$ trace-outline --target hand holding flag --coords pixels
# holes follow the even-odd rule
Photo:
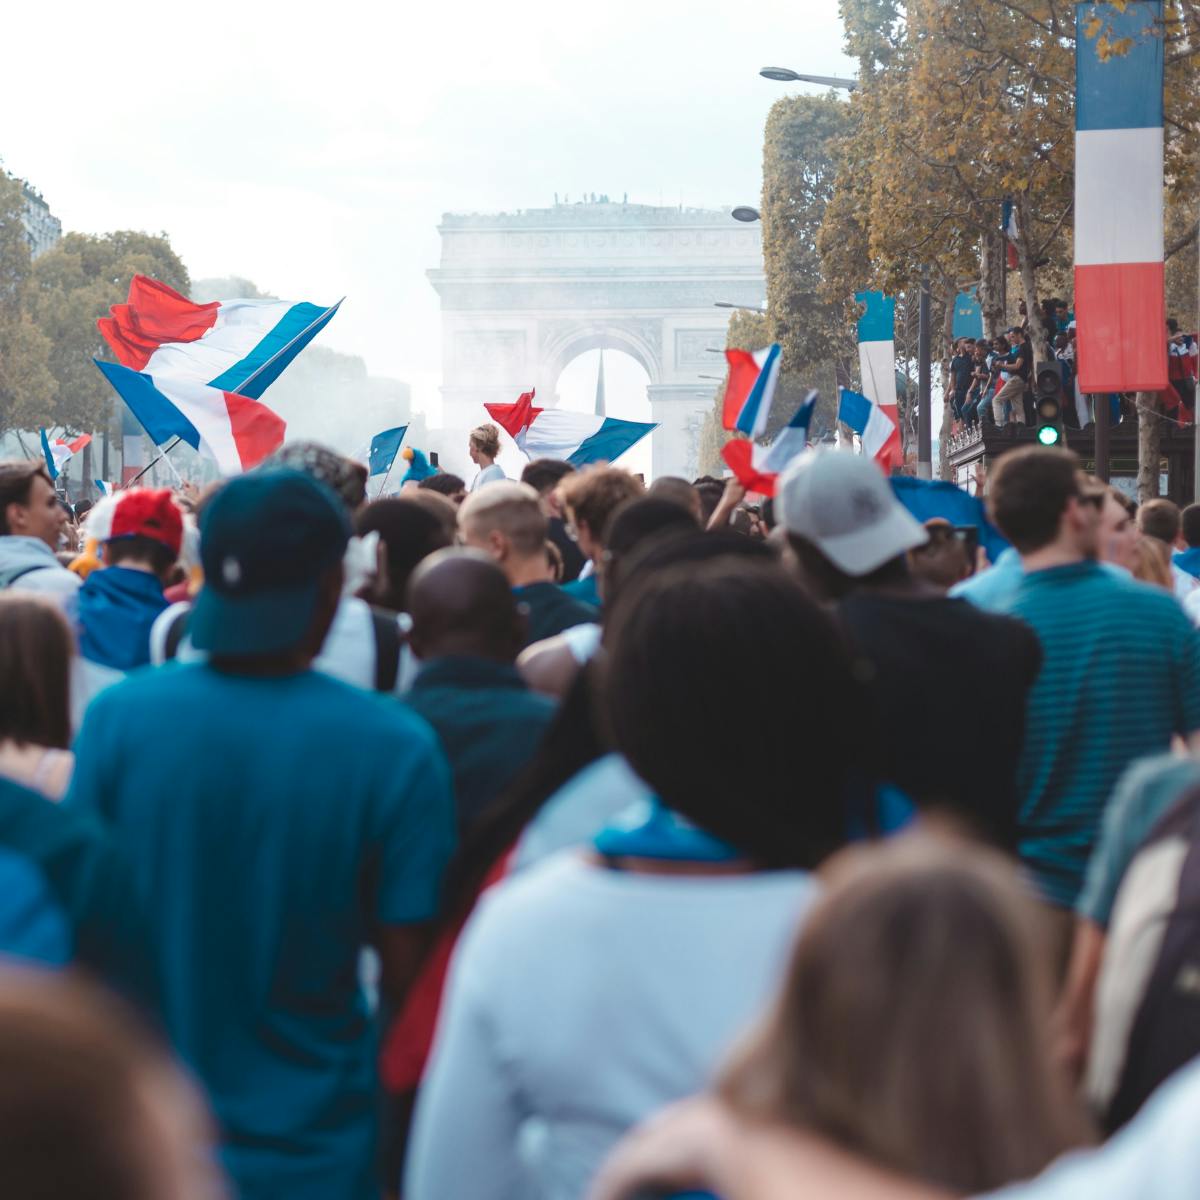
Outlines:
[[[819,392],[812,390],[797,410],[792,419],[769,446],[763,447],[745,439],[736,439],[727,443],[721,451],[723,459],[746,490],[773,497],[778,475],[785,469],[789,462],[807,448],[809,431]]]

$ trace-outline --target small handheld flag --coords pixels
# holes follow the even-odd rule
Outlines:
[[[752,353],[741,349],[726,349],[725,354],[728,363],[729,373],[723,404],[723,427],[728,430],[739,430],[751,438],[759,437],[766,429],[781,365],[781,348],[777,343]]]
[[[791,460],[807,448],[809,429],[818,397],[818,392],[813,389],[799,407],[789,424],[780,432],[770,446],[762,447],[744,439],[736,439],[727,443],[722,449],[722,458],[746,490],[773,497],[777,478]]]
[[[91,435],[82,435],[69,442],[61,438],[56,438],[53,442],[49,441],[45,428],[40,428],[40,437],[47,468],[52,480],[56,480],[72,457],[91,442]]]
[[[407,425],[383,431],[373,437],[370,446],[368,458],[369,476],[385,475],[390,471],[408,428]]]
[[[94,479],[93,482],[100,493],[105,496],[111,496],[115,490],[115,483],[99,479]]]
[[[598,462],[612,462],[657,427],[656,423],[634,422],[596,414],[537,408],[532,405],[534,393],[523,393],[515,404],[485,404],[486,411],[514,438],[517,445],[530,458],[551,458],[565,461],[576,467]]]
[[[856,432],[861,438],[863,452],[876,460],[885,471],[889,471],[893,455],[899,456],[899,432],[897,427],[883,411],[866,396],[843,387],[839,389],[839,402],[838,419]]]

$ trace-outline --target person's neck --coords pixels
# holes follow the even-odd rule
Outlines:
[[[533,558],[521,560],[513,560],[506,564],[506,572],[511,588],[524,587],[539,583],[550,582],[549,569],[544,557],[540,555]]]
[[[1059,540],[1021,556],[1022,567],[1026,573],[1085,562],[1089,558],[1079,547],[1068,542]]]
[[[283,654],[229,657],[211,656],[209,662],[211,667],[223,674],[259,678],[279,678],[302,673],[310,667],[313,656],[305,650],[295,650]]]
[[[153,567],[147,562],[136,560],[124,560],[111,565],[151,575],[156,575],[157,573]]]

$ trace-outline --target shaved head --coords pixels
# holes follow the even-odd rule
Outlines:
[[[412,623],[411,642],[415,654],[424,661],[449,656],[478,657],[504,663],[514,662],[525,641],[525,621],[503,570],[489,556],[473,550],[445,549],[426,558],[414,572],[409,586],[408,601]]]

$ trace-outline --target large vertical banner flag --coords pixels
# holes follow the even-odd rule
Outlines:
[[[1078,324],[1077,364],[1083,393],[1165,390],[1168,380],[1165,329],[1163,192],[1164,180],[1162,3],[1158,0],[1130,0],[1120,9],[1113,3],[1076,4],[1075,304]]]
[[[872,428],[872,444],[881,429],[879,417],[891,422],[893,437],[890,433],[882,447],[868,450],[885,471],[899,464],[901,457],[896,382],[894,329],[895,321],[895,300],[878,291],[856,293],[856,300],[865,306],[857,326],[862,394],[879,410]]]

